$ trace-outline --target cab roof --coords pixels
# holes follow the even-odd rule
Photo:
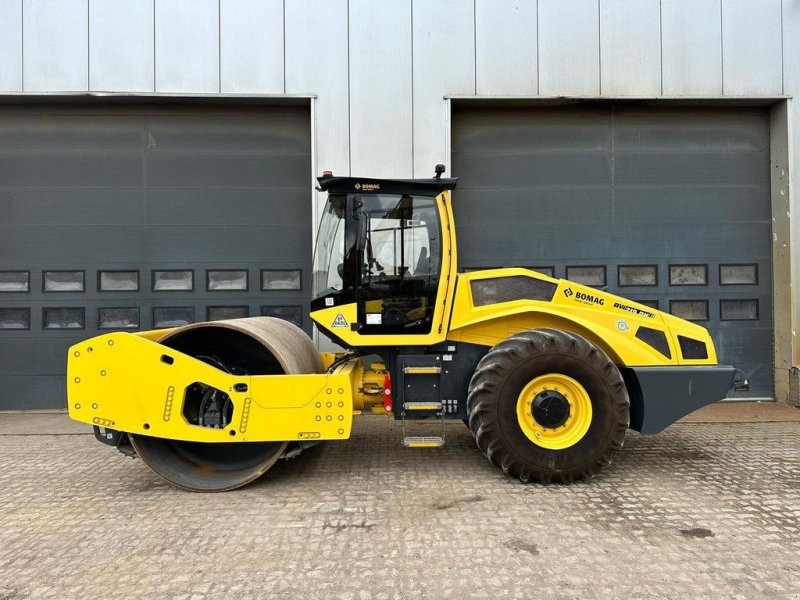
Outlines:
[[[403,179],[380,179],[349,177],[322,176],[317,179],[319,183],[318,190],[339,194],[401,194],[431,196],[436,196],[444,191],[455,189],[458,178]]]

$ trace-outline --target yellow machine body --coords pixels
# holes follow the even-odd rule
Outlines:
[[[239,442],[346,439],[350,436],[353,411],[353,390],[357,388],[357,369],[353,363],[343,364],[328,374],[239,376],[229,374],[199,360],[150,340],[148,334],[113,333],[96,337],[71,347],[68,362],[68,393],[70,418],[87,424],[137,434],[176,440],[204,442]],[[200,382],[227,393],[234,404],[233,421],[224,429],[196,426],[188,423],[182,412],[185,390],[195,382]]]
[[[581,335],[603,349],[617,364],[627,366],[712,365],[718,363],[713,342],[705,328],[654,309],[602,291],[566,280],[553,279],[529,270],[518,268],[506,268],[461,274],[455,296],[448,340],[459,341],[491,346],[512,335],[529,329],[546,328],[560,329]],[[471,292],[470,282],[504,277],[527,277],[553,283],[558,287],[551,301],[543,301],[523,299],[475,307]],[[677,335],[686,336],[704,343],[708,351],[706,359],[686,359],[680,354]],[[669,357],[635,337],[640,326],[663,332],[669,345]]]

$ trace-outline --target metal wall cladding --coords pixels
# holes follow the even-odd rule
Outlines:
[[[16,92],[23,90],[22,75],[22,0],[0,0],[0,13],[3,17],[0,21],[0,90]]]
[[[448,94],[474,94],[476,80],[474,42],[475,38],[474,19],[474,6],[472,0],[416,0],[413,5],[412,25],[413,29],[413,97],[414,175],[421,177],[431,176],[434,165],[446,161],[448,132],[449,106],[442,99]]]
[[[218,0],[155,0],[155,87],[157,92],[220,93],[220,29]]]
[[[351,171],[356,174],[367,174],[371,177],[407,177],[412,171],[412,98],[409,92],[412,88],[411,0],[377,3],[371,0],[350,0],[350,24],[350,105]]]
[[[89,90],[99,91],[153,92],[155,88],[155,57],[154,40],[155,4],[138,0],[92,0],[89,5]]]
[[[95,106],[7,107],[0,112],[0,303],[0,309],[28,309],[1,311],[0,333],[0,409],[63,407],[65,358],[68,345],[109,329],[149,329],[165,323],[232,314],[258,316],[264,309],[296,319],[299,309],[302,325],[310,332],[308,287],[310,275],[312,225],[310,212],[311,144],[308,106],[253,106],[225,107],[166,105]],[[261,269],[300,271],[300,285],[261,291]],[[208,286],[210,272],[241,273],[230,287]]]
[[[284,92],[284,0],[219,0],[220,18],[220,84],[222,93],[268,93],[279,94]]]
[[[661,14],[662,94],[671,96],[700,95],[718,96],[722,94],[722,33],[720,0],[661,0]]]
[[[538,6],[539,76],[539,93],[544,96],[558,96],[563,95],[588,96],[600,94],[600,50],[599,9],[597,0],[539,0]]]
[[[723,0],[722,7],[723,90],[725,94],[745,96],[779,94],[783,92],[782,78],[783,60],[777,57],[782,54],[782,13],[781,0],[762,0],[758,2],[751,2],[747,0]],[[790,62],[800,61],[800,57],[789,57]],[[799,35],[795,30],[791,35],[795,36]]]
[[[454,208],[459,238],[459,264],[465,269],[504,266],[553,266],[559,278],[581,266],[605,266],[607,290],[635,300],[656,301],[661,310],[679,309],[699,301],[709,319],[701,324],[709,328],[717,345],[720,361],[743,368],[753,382],[752,397],[772,396],[772,343],[771,218],[769,167],[769,127],[767,110],[737,108],[677,109],[601,105],[581,108],[552,108],[456,109],[453,118],[453,173],[461,179]],[[721,285],[719,264],[752,264],[757,263],[758,284]],[[657,265],[657,285],[618,285],[619,265]],[[706,277],[670,281],[670,273],[687,273],[687,265],[702,265],[690,270]]]
[[[601,93],[611,96],[652,96],[659,95],[661,91],[661,77],[660,0],[640,0],[633,2],[626,0],[603,0],[600,5],[600,27]]]
[[[88,91],[88,0],[24,0],[22,24],[23,34],[23,90],[35,92],[64,91]]]
[[[537,4],[533,2],[521,2],[517,0],[475,0],[475,9],[476,94],[481,95],[496,95],[505,94],[516,96],[538,94],[538,41]]]
[[[85,91],[191,93],[316,94],[319,98],[322,150],[342,150],[342,138],[360,140],[369,114],[379,114],[379,123],[388,123],[397,114],[406,139],[411,129],[424,168],[444,156],[447,116],[440,108],[445,95],[532,96],[635,96],[774,95],[793,91],[800,57],[792,51],[796,30],[791,28],[794,4],[779,0],[639,0],[403,0],[386,4],[341,0],[264,0],[1,0],[0,13],[0,91],[53,92]],[[357,125],[352,133],[347,126],[351,113]],[[408,111],[413,104],[413,126]]]

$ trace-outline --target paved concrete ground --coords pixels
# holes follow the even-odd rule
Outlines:
[[[630,433],[624,449],[609,472],[589,483],[570,486],[523,485],[505,477],[480,455],[466,428],[457,424],[448,427],[448,444],[440,450],[409,450],[401,448],[397,428],[383,416],[359,418],[350,442],[324,444],[289,462],[281,463],[254,486],[229,494],[203,495],[180,492],[157,479],[139,460],[128,459],[84,434],[18,435],[36,429],[38,416],[14,417],[16,434],[8,431],[10,420],[0,413],[7,429],[0,433],[0,599],[37,598],[458,598],[800,598],[800,422],[678,424],[654,438]]]

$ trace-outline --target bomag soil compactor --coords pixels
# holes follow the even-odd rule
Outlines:
[[[747,385],[734,367],[718,365],[712,340],[704,328],[603,291],[517,267],[458,274],[451,192],[458,180],[443,178],[440,164],[433,179],[393,180],[322,176],[318,188],[330,194],[320,224],[314,259],[312,317],[321,332],[348,351],[336,354],[319,353],[305,332],[287,322],[267,317],[192,324],[174,329],[101,335],[71,347],[68,359],[68,399],[71,418],[95,426],[96,438],[144,461],[157,475],[182,488],[198,491],[223,491],[243,486],[266,472],[273,464],[323,440],[345,440],[350,436],[353,415],[381,412],[401,422],[406,447],[442,447],[446,420],[466,421],[481,451],[492,463],[522,481],[565,482],[590,478],[608,464],[623,444],[627,428],[652,434],[701,406],[720,400],[733,388]],[[433,420],[439,436],[405,436],[418,419]]]

